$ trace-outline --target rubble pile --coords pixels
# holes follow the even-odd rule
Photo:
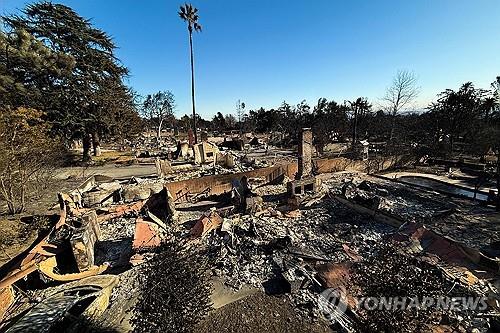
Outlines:
[[[393,231],[392,227],[370,222],[362,215],[354,214],[334,200],[325,200],[312,209],[303,210],[300,218],[290,218],[283,216],[274,216],[276,211],[272,208],[258,217],[245,215],[233,220],[225,220],[226,227],[212,233],[203,240],[211,260],[213,273],[222,279],[229,286],[236,290],[245,285],[250,285],[263,289],[267,294],[287,293],[299,311],[303,312],[306,317],[319,318],[321,314],[317,305],[319,283],[316,279],[316,265],[329,262],[343,262],[350,259],[351,254],[373,252],[373,247],[382,240],[383,236]],[[346,247],[351,252],[346,254]]]
[[[382,235],[393,228],[381,225],[373,225],[373,229],[366,226],[361,227],[362,217],[358,215],[342,216],[341,212],[343,208],[341,204],[331,201],[322,203],[320,207],[301,212],[302,216],[296,219],[292,218],[268,216],[242,216],[234,222],[228,221],[231,227],[227,230],[212,234],[205,239],[206,244],[215,255],[218,266],[228,270],[223,272],[226,278],[241,279],[236,285],[247,283],[257,285],[272,273],[272,266],[283,261],[284,253],[292,256],[310,258],[318,258],[322,261],[340,261],[346,258],[342,251],[342,242],[349,242],[355,249],[368,250],[369,245],[380,241]]]
[[[465,244],[470,247],[480,249],[497,256],[499,252],[496,244],[500,243],[500,226],[496,223],[488,223],[488,216],[491,215],[491,210],[480,205],[469,206],[468,199],[444,197],[440,193],[415,188],[399,183],[372,177],[368,181],[366,176],[347,177],[341,191],[349,199],[360,204],[391,215],[400,217],[403,221],[411,221],[424,224],[439,232]]]
[[[176,142],[182,159],[176,165],[156,160],[161,173],[157,177],[119,180],[95,175],[69,194],[59,193],[59,219],[47,235],[42,235],[30,249],[12,260],[0,280],[0,328],[16,332],[26,327],[33,315],[45,318],[37,322],[36,331],[45,331],[75,317],[73,306],[94,322],[119,327],[121,331],[149,332],[170,330],[180,332],[192,329],[208,310],[211,280],[220,282],[235,298],[243,290],[257,290],[258,294],[247,299],[264,299],[270,295],[280,295],[286,304],[294,308],[298,317],[321,326],[325,313],[320,296],[334,289],[344,292],[344,308],[336,307],[334,328],[347,332],[380,331],[403,332],[425,331],[442,332],[492,332],[499,316],[499,262],[497,254],[500,230],[486,219],[487,209],[468,202],[359,173],[347,172],[317,175],[312,161],[312,134],[310,129],[302,129],[298,162],[266,169],[225,177],[203,177],[253,170],[270,164],[269,160],[262,162],[250,154],[219,150],[215,144]],[[486,297],[489,306],[487,314],[474,311],[457,312],[435,308],[421,310],[373,311],[360,307],[362,297],[433,297],[454,296]],[[41,316],[45,301],[54,305],[49,316]],[[191,167],[189,149],[196,153],[196,166]],[[175,183],[183,178],[191,181]]]
[[[136,157],[142,158],[159,157],[166,157],[170,154],[176,150],[176,140],[172,137],[168,138],[164,138],[159,142],[155,135],[140,135],[133,143],[129,143],[135,153]]]
[[[355,178],[345,183],[342,189],[342,194],[347,198],[365,206],[368,206],[373,209],[378,209],[386,212],[406,219],[419,220],[425,220],[455,208],[457,206],[452,203],[440,200],[430,193],[413,191],[407,187],[396,183],[390,183],[387,181],[378,179],[370,181],[362,178]]]
[[[393,298],[401,300],[405,297],[413,297],[421,300],[425,298],[438,298],[445,295],[452,297],[479,296],[471,294],[471,291],[447,279],[437,267],[410,255],[403,253],[403,249],[389,243],[386,245],[378,246],[377,251],[360,262],[353,264],[351,279],[356,285],[347,286],[350,290],[351,294],[359,297],[363,296]],[[456,311],[430,308],[410,308],[398,311],[382,311],[378,310],[370,311],[362,309],[357,312],[362,326],[369,331],[423,332],[430,331],[433,327],[445,324],[456,332],[470,332],[474,328],[488,329],[486,320],[480,318],[483,311]]]
[[[131,251],[131,244],[134,236],[135,224],[135,218],[120,217],[113,220],[104,221],[100,224],[102,235],[100,241],[96,244],[95,251],[95,262],[101,264],[107,262],[113,267],[127,264]]]

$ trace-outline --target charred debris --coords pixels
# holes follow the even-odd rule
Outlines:
[[[500,235],[497,225],[488,221],[488,202],[480,202],[402,183],[390,177],[363,174],[365,163],[343,157],[322,160],[314,159],[313,136],[310,129],[303,129],[298,147],[298,159],[291,153],[272,147],[260,139],[223,141],[217,145],[204,140],[198,144],[181,141],[175,143],[175,149],[155,152],[146,149],[138,155],[156,164],[157,176],[122,179],[94,175],[72,192],[58,194],[59,219],[49,232],[1,269],[0,290],[0,330],[7,332],[54,332],[62,329],[66,332],[102,331],[119,332],[191,332],[219,304],[217,287],[236,294],[242,290],[287,299],[304,322],[320,322],[333,331],[358,332],[496,332],[499,327],[498,247]],[[439,309],[392,311],[368,311],[357,304],[362,297],[436,297],[445,295],[487,298],[487,309],[461,312]],[[330,289],[343,291],[346,308],[327,319],[320,303],[320,295]]]

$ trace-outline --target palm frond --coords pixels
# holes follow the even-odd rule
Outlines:
[[[191,33],[193,29],[196,31],[201,31],[202,27],[198,22],[199,17],[198,13],[198,9],[192,6],[191,4],[185,3],[184,5],[180,6],[180,10],[178,13],[180,18],[188,23],[188,29]]]

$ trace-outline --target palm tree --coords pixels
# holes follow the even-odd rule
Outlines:
[[[195,100],[194,65],[193,50],[192,35],[193,31],[201,31],[202,29],[201,25],[197,22],[199,17],[197,13],[198,9],[187,3],[180,7],[180,11],[178,13],[180,17],[183,21],[187,22],[188,26],[190,49],[191,71],[191,87],[192,101],[193,123],[194,129],[195,143],[197,143],[196,115],[195,108]]]

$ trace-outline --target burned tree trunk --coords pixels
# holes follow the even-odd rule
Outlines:
[[[357,125],[358,111],[356,108],[354,111],[353,127],[352,138],[352,144],[351,148],[353,153],[355,153],[356,142],[357,136]]]
[[[163,123],[163,119],[160,119],[159,122],[157,129],[157,141],[158,147],[161,147],[161,132]]]
[[[92,135],[92,141],[93,151],[93,155],[97,157],[97,156],[101,156],[100,140],[99,135],[97,132],[93,132]]]
[[[395,129],[396,124],[396,120],[397,110],[396,110],[392,112],[391,123],[391,127],[389,141],[393,141]]]
[[[91,137],[88,133],[84,134],[82,141],[83,149],[83,154],[82,159],[84,162],[92,160],[91,159],[90,153],[91,145]]]

